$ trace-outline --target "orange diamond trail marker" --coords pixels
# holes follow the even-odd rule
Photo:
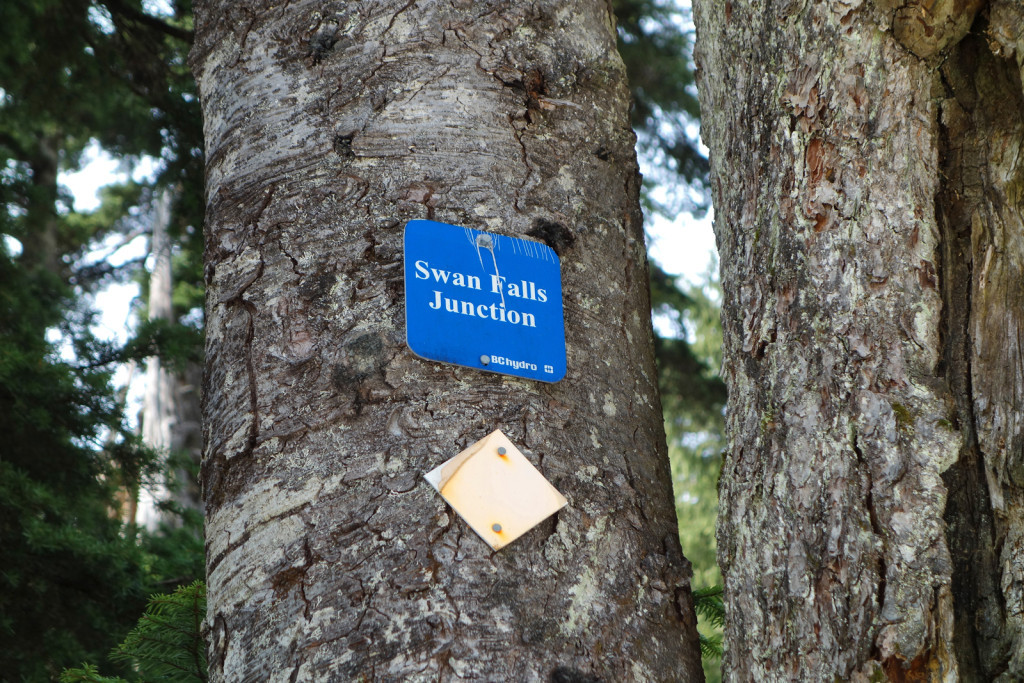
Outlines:
[[[496,430],[428,473],[424,477],[484,541],[495,550],[501,549],[566,505],[568,501],[544,477],[500,430]]]

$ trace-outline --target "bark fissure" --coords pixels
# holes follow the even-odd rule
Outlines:
[[[943,475],[950,494],[945,515],[954,563],[952,581],[955,609],[959,617],[956,622],[955,641],[961,675],[967,679],[992,680],[1006,669],[1007,654],[1001,626],[1005,620],[1001,593],[996,589],[999,573],[991,507],[977,435],[977,422],[972,385],[971,292],[974,277],[969,216],[964,215],[963,200],[964,154],[964,138],[968,133],[962,118],[952,115],[940,127],[939,157],[945,183],[936,200],[937,217],[941,230],[943,251],[942,265],[945,374],[950,385],[955,411],[949,422],[963,433],[963,441],[957,463]],[[955,100],[955,91],[941,70],[944,97],[951,101],[946,107],[962,107]]]

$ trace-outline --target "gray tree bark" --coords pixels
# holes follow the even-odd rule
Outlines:
[[[270,3],[197,2],[193,63],[203,103],[207,149],[207,368],[204,415],[211,678],[215,680],[700,680],[701,675],[687,563],[678,544],[653,359],[645,252],[638,201],[639,179],[627,113],[629,101],[609,7],[594,0],[512,3],[451,2]],[[423,217],[546,242],[561,254],[569,370],[564,381],[551,385],[424,361],[405,347],[402,236],[405,222]],[[501,552],[493,553],[421,478],[426,472],[496,428],[501,428],[569,500],[569,506]]]
[[[704,0],[694,3],[704,135],[711,151],[716,233],[722,261],[729,446],[722,471],[719,553],[726,584],[728,680],[850,680],[1015,681],[1024,676],[1024,415],[1024,355],[1021,350],[1024,315],[1024,92],[1022,86],[1024,9],[1015,0],[770,2]]]

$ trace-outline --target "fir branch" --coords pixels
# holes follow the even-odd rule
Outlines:
[[[699,645],[701,652],[702,659],[721,659],[724,654],[724,649],[722,643],[722,635],[710,637],[698,632],[699,638]]]
[[[724,626],[725,615],[723,599],[723,587],[718,585],[693,590],[693,595],[697,614],[705,618],[712,627],[720,628]]]
[[[60,683],[128,683],[120,677],[109,677],[101,676],[96,666],[84,662],[81,668],[73,669],[65,669],[60,675],[59,679]]]
[[[711,628],[717,630],[723,628],[725,616],[723,598],[723,589],[720,584],[693,590],[695,609],[699,617],[702,617]],[[722,634],[707,636],[702,633],[698,632],[702,659],[721,659],[724,653]]]
[[[206,646],[201,633],[202,616],[205,612],[205,584],[200,580],[190,585],[180,587],[172,593],[153,596],[138,624],[111,655],[111,660],[133,663],[144,680],[207,681]]]

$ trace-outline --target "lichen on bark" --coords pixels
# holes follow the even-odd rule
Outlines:
[[[730,391],[728,427],[731,443],[722,471],[719,553],[726,583],[727,678],[743,680],[989,679],[1020,674],[1020,609],[1021,525],[1018,488],[1009,472],[1019,419],[1019,362],[1021,201],[1018,189],[1021,158],[1019,29],[1012,29],[1010,2],[753,2],[695,2],[697,57],[705,139],[709,144],[724,294],[725,374]]]

